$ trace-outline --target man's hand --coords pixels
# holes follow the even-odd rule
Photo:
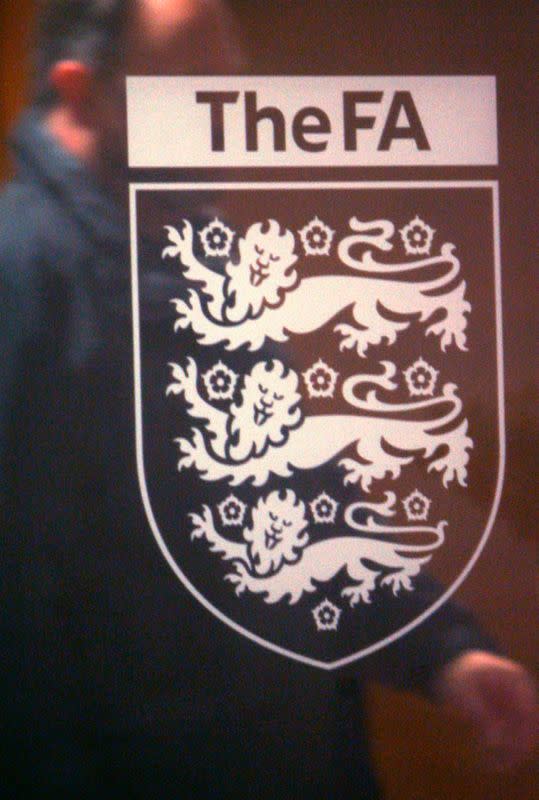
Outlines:
[[[518,765],[532,754],[538,738],[539,720],[535,683],[527,671],[515,662],[484,651],[475,650],[466,652],[452,661],[443,669],[435,684],[435,696],[449,711],[471,723],[477,731],[480,743],[484,748],[488,764],[498,770],[509,769]]]

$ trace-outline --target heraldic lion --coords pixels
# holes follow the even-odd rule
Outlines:
[[[177,469],[196,468],[204,480],[212,481],[226,479],[235,486],[249,480],[255,485],[264,485],[270,474],[289,477],[294,469],[312,469],[328,463],[353,445],[360,460],[344,457],[339,463],[345,471],[344,483],[359,482],[365,491],[369,491],[373,480],[383,479],[387,474],[397,479],[403,467],[420,457],[429,458],[437,453],[438,457],[427,466],[440,473],[445,486],[454,480],[465,486],[467,475],[468,451],[474,443],[467,435],[468,422],[465,418],[458,422],[463,407],[454,384],[445,384],[439,396],[403,404],[382,402],[371,389],[364,400],[357,396],[358,387],[377,385],[393,392],[397,385],[392,379],[398,369],[390,362],[383,362],[384,374],[351,376],[343,384],[343,396],[356,412],[349,414],[324,414],[304,416],[300,405],[299,376],[277,360],[257,363],[245,377],[240,404],[232,404],[227,412],[215,407],[201,396],[197,383],[197,365],[190,357],[186,369],[171,363],[173,382],[167,387],[167,394],[184,395],[189,416],[201,421],[201,426],[192,428],[192,439],[181,437],[175,440],[181,453]]]
[[[355,349],[360,358],[365,356],[369,348],[384,342],[393,344],[399,334],[415,322],[431,322],[424,333],[438,337],[443,351],[453,344],[465,351],[467,319],[471,306],[466,299],[466,282],[459,279],[460,263],[452,243],[443,243],[439,254],[401,263],[389,264],[376,261],[369,249],[358,260],[348,252],[358,241],[357,235],[346,237],[339,244],[339,261],[323,275],[297,274],[294,233],[270,219],[266,229],[262,223],[252,224],[238,243],[239,260],[226,262],[224,276],[202,264],[193,253],[193,229],[189,220],[184,220],[182,232],[170,226],[166,228],[171,244],[163,249],[163,257],[179,257],[184,277],[192,284],[188,291],[188,301],[177,297],[172,300],[178,315],[174,330],[193,330],[200,344],[213,345],[223,343],[229,351],[245,345],[252,351],[260,349],[266,340],[286,343],[292,334],[309,333],[321,329],[345,313],[352,324],[343,319],[332,328],[341,337],[340,350]],[[365,241],[366,236],[361,234],[358,239]]]
[[[433,552],[443,543],[445,522],[441,522],[435,527],[422,526],[392,527],[386,524],[378,525],[371,516],[364,526],[353,526],[364,535],[336,536],[310,544],[305,504],[289,489],[271,492],[266,498],[260,498],[252,513],[252,525],[243,529],[243,543],[228,540],[216,530],[211,510],[205,505],[201,514],[189,514],[193,527],[190,538],[207,540],[210,550],[226,561],[232,561],[235,571],[226,575],[225,580],[233,584],[238,597],[246,591],[263,595],[265,603],[275,603],[288,596],[290,605],[298,602],[303,594],[317,591],[319,584],[332,580],[342,572],[353,582],[342,589],[341,594],[353,607],[360,602],[369,603],[377,581],[391,587],[396,596],[402,588],[409,591],[413,588],[411,580],[430,559]],[[391,515],[395,502],[395,494],[387,493],[388,502],[377,506],[385,516]],[[402,540],[408,534],[420,534],[429,539],[428,543],[406,544]],[[348,509],[351,514],[363,504],[358,503]],[[402,541],[390,541],[398,534]]]

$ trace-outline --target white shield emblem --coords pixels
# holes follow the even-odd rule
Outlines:
[[[226,625],[264,647],[326,670],[342,666],[399,638],[437,610],[459,586],[479,556],[493,523],[501,491],[504,459],[499,241],[496,183],[484,181],[459,182],[131,185],[136,423],[139,480],[149,522],[162,553],[184,586]],[[147,272],[151,257],[177,285],[163,301],[170,313],[146,323],[140,274]],[[475,506],[470,488],[477,480],[490,484],[491,501],[488,519]],[[498,472],[485,476],[485,443],[499,451]],[[425,599],[420,587],[427,574],[439,580],[439,589]],[[162,238],[144,239],[148,215]]]

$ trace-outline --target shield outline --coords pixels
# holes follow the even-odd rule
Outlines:
[[[506,458],[502,312],[501,255],[499,212],[499,181],[488,180],[436,181],[334,181],[322,182],[301,181],[289,182],[277,181],[257,181],[178,183],[133,182],[129,184],[133,345],[135,432],[137,475],[145,512],[153,535],[164,558],[184,586],[202,605],[222,622],[256,644],[293,660],[328,671],[343,667],[384,648],[415,629],[433,614],[457,591],[477,562],[491,533],[501,500]],[[492,191],[494,272],[498,409],[499,457],[495,495],[486,526],[470,559],[455,580],[435,602],[419,615],[405,625],[384,638],[355,653],[331,662],[324,662],[289,650],[259,636],[228,617],[202,595],[182,571],[172,556],[161,533],[150,502],[144,471],[144,465],[139,308],[138,248],[136,196],[138,191],[252,190],[273,189],[277,187],[287,190],[372,189],[445,189],[488,188]]]

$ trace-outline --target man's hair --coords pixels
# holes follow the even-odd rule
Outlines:
[[[57,96],[49,81],[50,69],[60,60],[71,59],[80,61],[88,65],[99,75],[111,74],[122,58],[122,37],[135,0],[42,0],[38,13],[34,60],[34,104],[43,108],[51,107],[56,102]]]

